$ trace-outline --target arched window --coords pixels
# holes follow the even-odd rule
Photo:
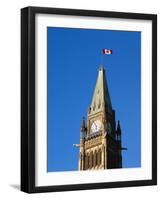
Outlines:
[[[97,156],[97,164],[99,167],[100,163],[100,154],[98,149]]]
[[[89,157],[89,168],[91,169],[93,165],[93,154],[94,153],[90,152]]]
[[[100,149],[100,165],[102,162],[102,151]]]
[[[102,156],[101,150],[99,148],[98,153],[98,159],[97,164],[100,165],[102,161],[101,155]]]
[[[93,156],[93,166],[95,167],[97,164],[97,153],[95,149]]]
[[[98,152],[96,150],[96,167],[98,164]]]
[[[80,152],[80,169],[82,169],[82,154]]]
[[[86,154],[85,157],[85,169],[88,169],[88,164],[89,160],[88,162],[89,158],[88,160],[88,154]]]

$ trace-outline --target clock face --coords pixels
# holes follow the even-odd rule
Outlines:
[[[93,122],[91,128],[91,133],[97,132],[98,131],[102,128],[102,124],[100,120],[97,120]]]

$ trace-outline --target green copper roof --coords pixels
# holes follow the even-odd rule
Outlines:
[[[106,106],[106,110],[111,113],[112,111],[112,106],[110,97],[107,84],[105,73],[105,69],[102,67],[99,69],[98,76],[95,88],[93,95],[92,102],[91,102],[89,114],[94,114],[105,109]]]

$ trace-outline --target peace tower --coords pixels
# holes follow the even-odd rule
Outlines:
[[[109,92],[105,72],[105,68],[101,67],[98,72],[98,76],[92,99],[91,104],[88,109],[87,120],[83,117],[80,130],[79,159],[79,163],[78,170],[94,170],[105,169],[122,168],[122,158],[121,131],[120,122],[118,121],[116,126],[115,115],[115,111],[112,107],[112,105]]]

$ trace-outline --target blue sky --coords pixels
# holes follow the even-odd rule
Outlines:
[[[113,50],[113,54],[103,56],[103,63],[106,70],[106,76],[113,108],[116,112],[116,120],[120,120],[122,131],[122,142],[123,146],[128,148],[128,150],[123,152],[123,168],[140,167],[141,161],[141,148],[140,144],[141,134],[140,130],[141,126],[140,118],[141,114],[140,107],[141,99],[140,92],[141,88],[140,75],[140,67],[141,59],[140,55],[141,51],[141,32],[136,32],[103,30],[81,29],[48,27],[47,32],[47,59],[48,65],[48,94],[47,98],[48,108],[48,119],[47,170],[48,172],[57,171],[69,171],[78,169],[78,148],[73,147],[73,143],[79,143],[80,131],[80,127],[82,116],[87,116],[87,107],[90,105],[97,77],[99,65],[101,64],[101,50],[105,48]]]

